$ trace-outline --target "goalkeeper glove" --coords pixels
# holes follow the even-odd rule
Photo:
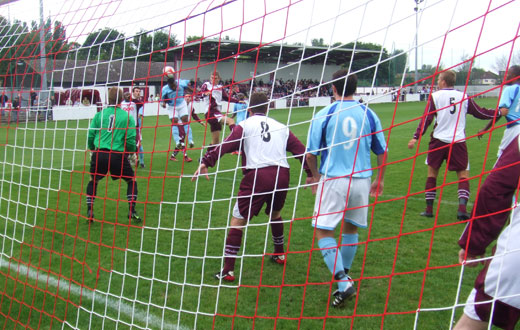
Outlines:
[[[135,165],[137,162],[137,155],[134,153],[132,153],[128,155],[128,159],[132,165]]]

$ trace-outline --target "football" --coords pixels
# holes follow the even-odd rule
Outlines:
[[[163,70],[163,74],[167,76],[169,78],[174,78],[175,74],[175,72],[173,68],[174,67],[169,66],[165,66]]]

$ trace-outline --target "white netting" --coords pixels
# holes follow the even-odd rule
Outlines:
[[[405,147],[423,116],[431,88],[444,68],[457,71],[456,86],[487,108],[495,108],[504,85],[506,67],[520,63],[517,39],[519,3],[515,1],[339,1],[288,0],[182,1],[17,1],[0,1],[0,89],[2,112],[0,124],[0,278],[3,284],[0,305],[3,328],[136,328],[140,329],[243,328],[357,328],[449,328],[458,318],[478,272],[458,265],[456,243],[465,223],[456,220],[458,178],[442,166],[437,183],[437,197],[432,220],[417,216],[424,208],[426,139],[413,151]],[[332,101],[332,74],[342,68],[358,75],[358,88],[354,98],[374,110],[381,120],[389,155],[383,196],[370,200],[367,230],[360,230],[358,250],[350,273],[358,290],[357,298],[338,311],[329,306],[336,286],[324,263],[311,222],[315,197],[306,188],[304,167],[290,154],[291,179],[282,213],[287,263],[283,266],[271,262],[273,247],[269,219],[263,211],[246,226],[236,262],[234,282],[217,281],[213,275],[223,267],[227,236],[243,170],[240,156],[224,155],[209,172],[210,182],[201,177],[191,181],[199,163],[214,139],[204,113],[207,109],[201,87],[218,70],[225,90],[233,97],[262,91],[269,96],[269,116],[284,124],[306,145],[308,130],[315,114]],[[94,223],[87,224],[86,190],[90,177],[90,153],[87,149],[88,128],[95,114],[107,105],[108,89],[114,85],[130,92],[138,86],[143,103],[142,152],[135,167],[139,189],[136,209],[144,222],[129,221],[125,181],[106,178],[99,183],[94,206]],[[165,66],[172,66],[193,91],[189,106],[200,118],[189,118],[194,143],[171,158],[177,144],[161,91],[169,78],[162,73]],[[475,136],[484,123],[468,119],[466,131],[471,168],[470,183],[474,197],[493,164],[504,120],[480,141]],[[233,113],[237,102],[222,102],[222,113]],[[230,133],[228,125],[224,125],[218,141]]]

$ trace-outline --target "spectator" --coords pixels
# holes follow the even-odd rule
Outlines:
[[[14,122],[18,123],[20,106],[19,96],[16,96],[13,101],[11,107],[10,122]]]

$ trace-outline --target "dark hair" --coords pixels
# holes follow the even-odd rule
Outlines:
[[[345,97],[350,96],[354,94],[357,88],[357,74],[352,74],[348,75],[348,71],[344,69],[335,72],[332,77],[334,81],[332,83],[336,90],[339,95]]]
[[[518,65],[512,65],[508,70],[508,72],[506,80],[511,80],[513,81],[509,82],[511,84],[516,82],[514,81],[520,80],[520,66]]]
[[[140,87],[136,86],[134,87],[133,87],[132,91],[135,91],[136,89],[140,91]]]
[[[109,105],[117,105],[121,103],[123,99],[123,91],[121,88],[117,87],[111,87],[108,94],[108,101]]]
[[[167,80],[167,84],[169,85],[173,85],[175,89],[176,87],[177,89],[177,84],[175,78],[168,78]]]
[[[267,113],[268,105],[268,99],[266,93],[256,92],[251,95],[249,105],[249,109],[254,113],[263,113],[263,114]]]

